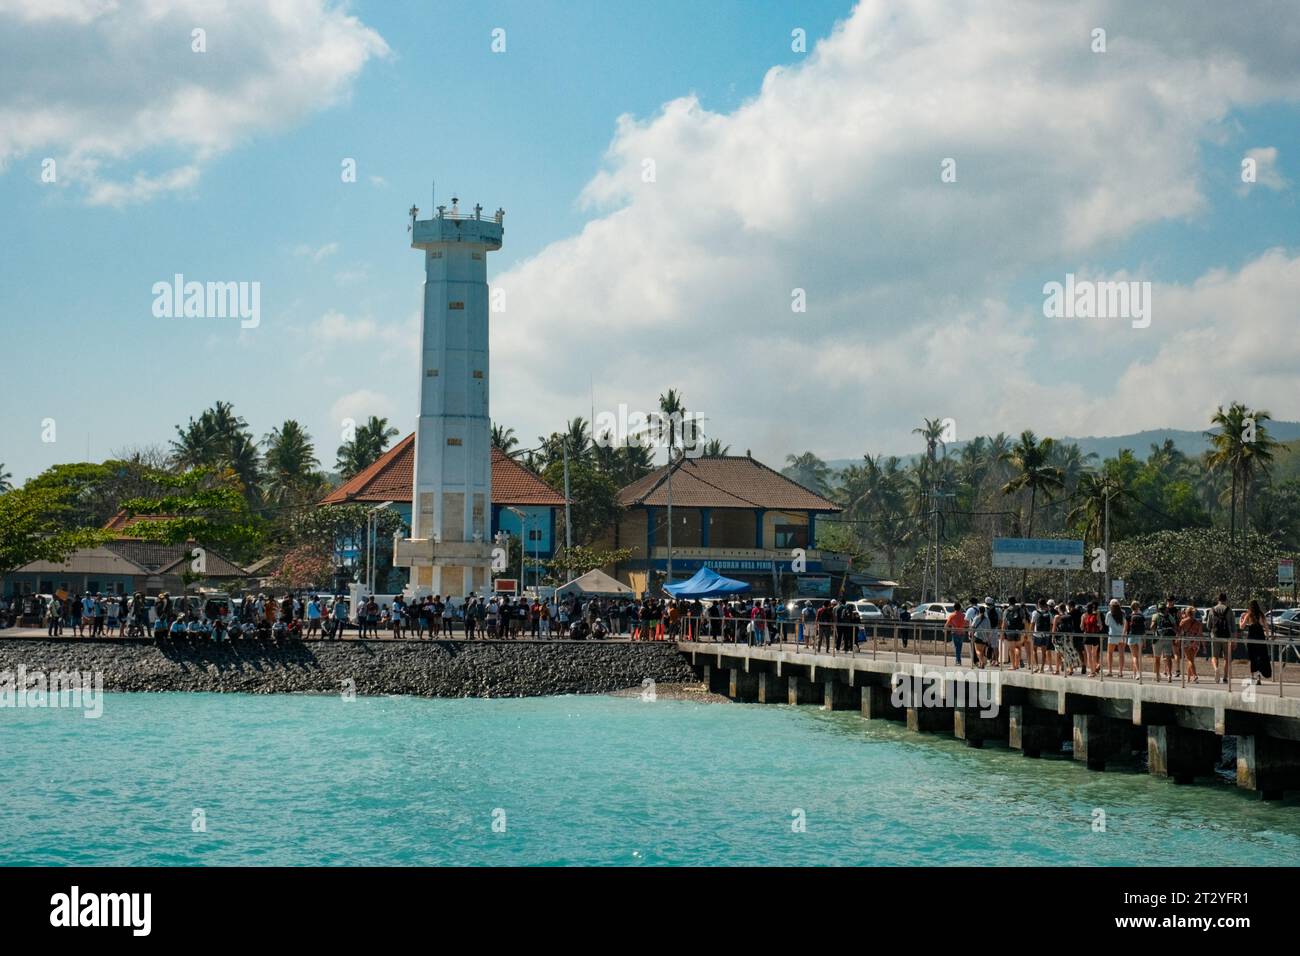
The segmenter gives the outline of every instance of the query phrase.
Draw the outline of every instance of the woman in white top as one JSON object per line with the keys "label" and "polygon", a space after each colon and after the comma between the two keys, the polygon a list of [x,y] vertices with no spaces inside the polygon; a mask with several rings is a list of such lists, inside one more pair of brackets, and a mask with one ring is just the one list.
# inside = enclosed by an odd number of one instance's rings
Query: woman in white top
{"label": "woman in white top", "polygon": [[[1125,636],[1125,618],[1118,599],[1112,599],[1104,618],[1104,622],[1107,629],[1107,653],[1106,676],[1114,676],[1113,660],[1117,649],[1119,653],[1120,664],[1118,677],[1124,677],[1125,655],[1127,643]],[[1137,658],[1135,653],[1134,667],[1135,673],[1138,665]]]}

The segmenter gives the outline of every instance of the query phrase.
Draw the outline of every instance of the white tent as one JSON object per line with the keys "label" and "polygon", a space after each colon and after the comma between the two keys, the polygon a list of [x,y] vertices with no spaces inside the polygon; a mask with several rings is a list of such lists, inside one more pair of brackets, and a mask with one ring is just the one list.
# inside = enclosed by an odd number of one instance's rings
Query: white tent
{"label": "white tent", "polygon": [[594,569],[556,589],[557,598],[572,595],[579,595],[589,597],[631,597],[635,594],[632,589],[599,569]]}

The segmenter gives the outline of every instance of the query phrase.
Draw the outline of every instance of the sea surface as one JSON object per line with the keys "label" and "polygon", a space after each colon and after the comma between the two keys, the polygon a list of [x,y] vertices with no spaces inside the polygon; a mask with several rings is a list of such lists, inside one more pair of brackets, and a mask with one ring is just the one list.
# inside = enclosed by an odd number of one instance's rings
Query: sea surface
{"label": "sea surface", "polygon": [[592,865],[1292,865],[1300,863],[1300,800],[1266,804],[1223,783],[1180,787],[1137,771],[1091,773],[1065,759],[1032,760],[996,747],[976,751],[948,738],[911,735],[903,727],[805,707],[718,704],[605,696],[495,700],[176,694],[105,694],[102,718],[86,719],[79,710],[0,709],[0,864],[185,865],[201,864]]}

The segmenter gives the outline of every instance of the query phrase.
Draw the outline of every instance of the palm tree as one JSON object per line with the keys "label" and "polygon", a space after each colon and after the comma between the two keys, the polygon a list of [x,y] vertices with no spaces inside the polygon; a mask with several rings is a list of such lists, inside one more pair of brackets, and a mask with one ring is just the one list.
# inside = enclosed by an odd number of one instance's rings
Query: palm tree
{"label": "palm tree", "polygon": [[492,446],[498,449],[508,456],[513,458],[515,454],[511,451],[520,443],[513,428],[503,426],[493,423],[491,429],[491,438]]}
{"label": "palm tree", "polygon": [[13,490],[12,478],[12,474],[5,469],[4,463],[0,463],[0,493]]}
{"label": "palm tree", "polygon": [[1024,430],[1007,453],[1006,460],[1012,467],[1012,476],[1001,489],[1004,496],[1020,493],[1027,489],[1030,493],[1029,509],[1024,538],[1032,537],[1034,520],[1038,497],[1041,492],[1051,501],[1052,493],[1064,487],[1064,479],[1061,469],[1057,466],[1050,464],[1054,443],[1053,439],[1045,438],[1040,441],[1031,430]]}
{"label": "palm tree", "polygon": [[1148,466],[1160,479],[1163,484],[1181,479],[1187,475],[1189,464],[1187,456],[1180,450],[1172,439],[1167,438],[1161,443],[1151,443],[1147,462]]}
{"label": "palm tree", "polygon": [[669,388],[667,392],[659,396],[659,410],[668,422],[669,434],[670,462],[671,460],[671,450],[675,445],[678,434],[678,427],[680,422],[683,432],[687,427],[684,422],[686,411],[682,397],[675,389]]}
{"label": "palm tree", "polygon": [[202,467],[209,467],[231,471],[241,482],[251,505],[256,499],[260,482],[261,464],[256,445],[245,421],[233,413],[231,403],[217,401],[213,407],[202,412],[198,420],[191,418],[185,427],[176,425],[177,438],[171,442],[171,464],[174,469],[179,470]]}
{"label": "palm tree", "polygon": [[1206,433],[1212,447],[1206,460],[1211,469],[1227,473],[1231,481],[1229,530],[1231,539],[1235,541],[1237,528],[1238,500],[1242,502],[1242,526],[1244,531],[1247,523],[1246,512],[1250,488],[1260,474],[1267,478],[1278,443],[1270,437],[1263,423],[1271,419],[1271,414],[1264,410],[1251,411],[1243,403],[1232,402],[1226,410],[1220,405],[1211,419],[1212,425],[1218,426],[1218,431]]}
{"label": "palm tree", "polygon": [[924,418],[922,427],[913,429],[912,433],[922,436],[926,443],[926,457],[927,469],[932,468],[936,458],[936,451],[938,447],[945,444],[942,439],[945,429],[945,420],[938,418],[932,419]]}
{"label": "palm tree", "polygon": [[310,436],[296,420],[289,419],[277,428],[273,428],[263,439],[265,472],[263,480],[263,492],[268,502],[279,505],[304,499],[307,493],[319,486],[316,471],[319,464]]}
{"label": "palm tree", "polygon": [[1123,494],[1122,482],[1116,468],[1104,467],[1098,471],[1086,471],[1080,477],[1071,499],[1076,503],[1068,513],[1066,520],[1070,526],[1082,528],[1085,539],[1097,542],[1102,541],[1108,498],[1111,520],[1116,521],[1127,515],[1127,501]]}
{"label": "palm tree", "polygon": [[1215,467],[1211,464],[1212,450],[1202,453],[1198,461],[1194,484],[1198,501],[1213,521],[1215,515],[1221,511],[1222,503],[1228,492],[1228,483],[1225,471]]}
{"label": "palm tree", "polygon": [[719,439],[714,438],[705,442],[701,453],[703,457],[722,457],[728,455],[730,451],[730,445],[723,446]]}
{"label": "palm tree", "polygon": [[1053,441],[1049,462],[1060,470],[1062,479],[1062,486],[1066,495],[1073,494],[1081,478],[1098,456],[1096,452],[1083,453],[1077,443],[1063,444]]}
{"label": "palm tree", "polygon": [[790,454],[786,456],[787,467],[782,470],[785,475],[798,483],[820,495],[828,494],[828,486],[831,476],[831,470],[824,461],[809,451],[798,455]]}
{"label": "palm tree", "polygon": [[577,417],[566,423],[565,432],[554,432],[548,437],[539,436],[537,440],[538,451],[525,454],[524,461],[531,469],[539,473],[546,470],[552,463],[562,460],[566,449],[571,464],[588,461],[592,456],[594,445],[587,421],[581,417]]}
{"label": "palm tree", "polygon": [[364,425],[357,428],[352,439],[339,446],[336,452],[336,469],[345,480],[351,478],[371,464],[385,453],[392,437],[398,435],[398,429],[389,426],[387,418],[371,416]]}
{"label": "palm tree", "polygon": [[846,502],[846,514],[859,523],[860,537],[884,552],[890,576],[895,573],[898,552],[912,537],[913,522],[910,516],[906,499],[906,476],[898,457],[864,456],[863,466],[852,465],[841,474],[840,500]]}

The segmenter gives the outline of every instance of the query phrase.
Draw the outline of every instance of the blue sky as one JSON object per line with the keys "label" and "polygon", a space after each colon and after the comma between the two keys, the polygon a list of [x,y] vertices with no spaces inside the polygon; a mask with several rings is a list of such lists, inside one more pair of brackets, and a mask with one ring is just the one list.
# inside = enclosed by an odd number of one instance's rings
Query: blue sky
{"label": "blue sky", "polygon": [[[219,399],[231,401],[259,436],[292,416],[314,433],[321,462],[330,467],[342,417],[382,413],[404,432],[414,425],[420,256],[407,247],[406,208],[451,197],[507,209],[505,246],[489,267],[510,306],[493,319],[492,414],[525,439],[621,403],[647,409],[668,386],[680,389],[723,441],[779,464],[785,453],[810,449],[828,458],[913,450],[910,429],[924,416],[956,416],[960,438],[998,430],[1110,435],[1152,427],[1200,427],[1213,404],[1236,397],[1300,419],[1288,350],[1300,291],[1296,197],[1300,44],[1282,5],[1266,3],[1227,22],[1213,4],[1007,3],[994,10],[876,3],[340,3],[294,0],[279,20],[257,5],[185,3],[147,22],[127,3],[71,0],[56,13],[24,0],[0,1],[1,324],[7,344],[0,459],[19,481],[53,464],[169,440],[175,426]],[[1068,273],[1149,281],[1155,286],[1152,329],[1104,319],[1055,324],[1041,315],[1042,285]],[[236,320],[153,317],[151,286],[180,272],[188,279],[261,282],[261,325],[242,331]],[[1247,187],[1238,175],[1243,156],[1260,157],[1260,181]],[[87,67],[69,76],[48,66],[52,50]],[[1090,28],[1106,25],[1109,50],[1089,50]],[[956,157],[957,182],[940,183],[939,161]],[[191,52],[191,27],[205,26],[207,52]],[[808,313],[791,313],[792,289],[806,290]],[[657,182],[639,181],[646,156],[657,161]],[[340,181],[343,159],[357,160],[357,182]],[[807,53],[791,50],[792,29],[807,30]],[[58,181],[41,182],[44,158],[56,159]],[[505,29],[505,53],[491,51],[493,29]]]}

